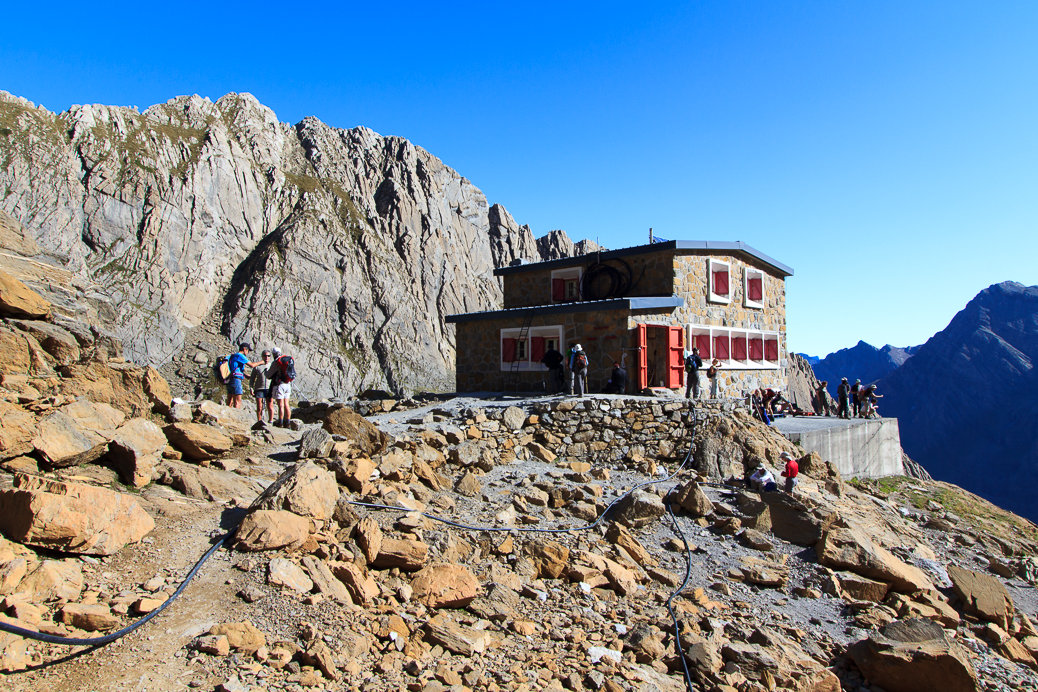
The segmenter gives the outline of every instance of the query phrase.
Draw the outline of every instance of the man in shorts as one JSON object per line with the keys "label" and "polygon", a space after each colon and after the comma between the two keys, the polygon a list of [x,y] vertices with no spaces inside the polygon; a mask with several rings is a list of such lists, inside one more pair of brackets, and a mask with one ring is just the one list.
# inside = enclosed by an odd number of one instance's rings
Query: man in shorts
{"label": "man in shorts", "polygon": [[264,410],[268,411],[267,419],[272,423],[274,419],[274,408],[270,383],[270,368],[272,361],[272,355],[270,350],[263,350],[262,355],[262,363],[253,369],[250,379],[250,383],[257,406],[257,423],[261,425],[264,421]]}
{"label": "man in shorts", "polygon": [[230,373],[227,384],[228,406],[235,408],[242,408],[243,383],[246,367],[255,367],[261,364],[260,362],[250,362],[248,358],[251,347],[249,343],[240,343],[238,352],[228,358],[228,365]]}

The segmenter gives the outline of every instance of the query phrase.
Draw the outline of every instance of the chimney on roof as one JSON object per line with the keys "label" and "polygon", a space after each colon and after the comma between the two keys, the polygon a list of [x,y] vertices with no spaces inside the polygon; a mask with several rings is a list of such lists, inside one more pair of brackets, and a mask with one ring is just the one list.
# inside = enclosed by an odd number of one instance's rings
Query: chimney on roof
{"label": "chimney on roof", "polygon": [[649,235],[648,240],[650,245],[654,242],[653,237],[653,230],[651,226],[649,229]]}

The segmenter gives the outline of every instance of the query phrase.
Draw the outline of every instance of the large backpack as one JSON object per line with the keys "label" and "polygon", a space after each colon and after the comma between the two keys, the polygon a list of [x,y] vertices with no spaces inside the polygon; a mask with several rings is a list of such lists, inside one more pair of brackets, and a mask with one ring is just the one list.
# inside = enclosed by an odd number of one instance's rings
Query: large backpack
{"label": "large backpack", "polygon": [[574,359],[574,369],[578,370],[586,368],[588,365],[588,361],[587,357],[583,351],[576,353]]}
{"label": "large backpack", "polygon": [[230,378],[230,373],[229,358],[226,356],[220,356],[217,359],[213,367],[213,374],[217,381],[222,384],[227,384]]}
{"label": "large backpack", "polygon": [[296,372],[294,364],[294,359],[288,355],[284,355],[277,358],[278,370],[278,378],[280,382],[290,383],[296,378]]}

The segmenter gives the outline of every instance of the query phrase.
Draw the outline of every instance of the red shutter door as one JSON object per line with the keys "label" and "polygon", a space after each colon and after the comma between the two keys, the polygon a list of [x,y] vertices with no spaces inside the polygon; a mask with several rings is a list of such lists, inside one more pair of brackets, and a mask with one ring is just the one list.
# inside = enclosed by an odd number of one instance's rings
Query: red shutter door
{"label": "red shutter door", "polygon": [[727,270],[713,270],[713,282],[714,286],[713,291],[716,295],[723,296],[729,295],[729,274]]}
{"label": "red shutter door", "polygon": [[714,337],[714,353],[713,357],[723,361],[730,359],[729,344],[729,337],[726,335],[722,336],[718,336]]}
{"label": "red shutter door", "polygon": [[511,338],[502,339],[502,362],[514,362],[516,359],[516,355],[517,339]]}
{"label": "red shutter door", "polygon": [[758,277],[756,278],[750,278],[748,281],[748,293],[749,300],[756,302],[762,301],[763,292],[762,291],[762,279]]}
{"label": "red shutter door", "polygon": [[778,361],[778,343],[777,339],[768,339],[764,341],[765,349],[765,359],[768,361]]}
{"label": "red shutter door", "polygon": [[561,301],[565,300],[565,279],[557,278],[552,280],[552,297],[553,301]]}
{"label": "red shutter door", "polygon": [[545,352],[545,338],[534,336],[532,340],[531,362],[539,363],[543,357]]}
{"label": "red shutter door", "polygon": [[732,337],[732,358],[736,360],[745,361],[747,358],[747,338],[743,336]]}
{"label": "red shutter door", "polygon": [[683,385],[684,363],[684,331],[682,327],[678,326],[670,326],[668,329],[668,357],[667,380],[666,386],[669,388],[679,388]]}
{"label": "red shutter door", "polygon": [[712,350],[710,336],[707,334],[699,334],[694,336],[694,343],[698,348],[700,357],[705,361],[710,359]]}
{"label": "red shutter door", "polygon": [[637,357],[637,378],[639,392],[648,386],[647,359],[647,330],[645,324],[637,324],[636,329],[637,333],[636,337]]}
{"label": "red shutter door", "polygon": [[759,361],[763,360],[764,352],[764,346],[763,339],[759,337],[751,338],[749,342],[749,354],[751,360]]}

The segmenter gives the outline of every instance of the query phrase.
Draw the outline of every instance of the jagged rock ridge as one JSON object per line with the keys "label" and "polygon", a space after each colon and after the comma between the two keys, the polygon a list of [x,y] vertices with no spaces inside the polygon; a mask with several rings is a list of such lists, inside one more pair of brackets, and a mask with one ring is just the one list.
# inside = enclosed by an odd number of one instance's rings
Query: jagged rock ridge
{"label": "jagged rock ridge", "polygon": [[832,353],[812,364],[815,373],[818,378],[828,382],[828,390],[835,397],[841,377],[848,377],[850,382],[860,379],[865,384],[872,383],[889,374],[902,365],[918,350],[918,346],[902,348],[889,345],[878,348],[860,340],[855,346]]}
{"label": "jagged rock ridge", "polygon": [[368,388],[452,389],[455,339],[442,320],[447,314],[490,308],[500,304],[500,287],[491,270],[519,258],[539,260],[569,252],[574,244],[559,231],[546,241],[547,257],[528,227],[518,225],[501,205],[491,206],[476,186],[431,154],[401,138],[381,136],[366,128],[334,129],[310,116],[294,126],[279,122],[273,112],[248,94],[228,94],[214,103],[198,96],[180,97],[144,110],[96,105],[75,106],[58,115],[0,91],[0,210],[22,225],[32,258],[60,266],[89,281],[93,293],[115,307],[109,325],[124,343],[127,356],[144,364],[165,364],[185,349],[184,334],[216,315],[226,337],[280,345],[295,355],[301,368],[296,389],[305,396],[343,395]]}

